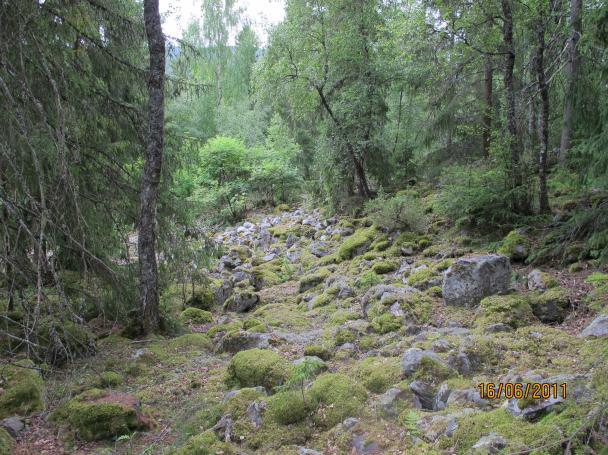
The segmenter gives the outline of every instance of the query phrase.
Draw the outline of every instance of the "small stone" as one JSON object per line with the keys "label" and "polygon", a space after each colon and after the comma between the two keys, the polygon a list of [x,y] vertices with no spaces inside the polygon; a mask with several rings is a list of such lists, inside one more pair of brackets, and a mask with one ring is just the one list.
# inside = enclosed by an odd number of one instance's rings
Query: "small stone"
{"label": "small stone", "polygon": [[12,437],[16,439],[25,428],[24,422],[20,417],[16,416],[12,416],[4,419],[0,422],[0,426],[8,432]]}
{"label": "small stone", "polygon": [[439,363],[443,363],[439,357],[434,352],[430,351],[423,350],[418,348],[409,348],[404,354],[402,360],[402,368],[406,376],[410,376],[414,374],[418,369],[423,358],[428,358],[434,361]]}
{"label": "small stone", "polygon": [[447,383],[442,383],[434,399],[433,410],[437,411],[442,410],[446,408],[447,404],[451,391]]}
{"label": "small stone", "polygon": [[415,397],[415,403],[416,407],[428,410],[433,410],[434,406],[435,389],[434,389],[433,385],[424,381],[416,380],[409,384],[409,389],[414,393]]}
{"label": "small stone", "polygon": [[472,447],[476,452],[481,453],[485,453],[494,454],[498,453],[503,449],[507,447],[508,443],[504,438],[496,433],[491,433],[485,436],[484,436],[478,440],[476,444]]}
{"label": "small stone", "polygon": [[597,317],[581,332],[580,337],[604,337],[608,336],[608,315],[601,315]]}
{"label": "small stone", "polygon": [[400,413],[401,409],[405,404],[409,397],[408,392],[399,388],[394,388],[389,389],[379,397],[378,403],[379,407],[385,415],[392,417],[396,416]]}

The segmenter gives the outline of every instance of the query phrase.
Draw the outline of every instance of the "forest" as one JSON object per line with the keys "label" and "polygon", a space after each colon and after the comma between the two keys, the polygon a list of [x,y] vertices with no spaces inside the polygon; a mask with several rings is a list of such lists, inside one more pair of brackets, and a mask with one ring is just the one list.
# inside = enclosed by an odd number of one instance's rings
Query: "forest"
{"label": "forest", "polygon": [[284,11],[283,20],[260,31],[243,0],[199,0],[180,37],[167,32],[168,17],[157,0],[0,0],[0,179],[0,454],[359,455],[388,454],[608,454],[608,2],[599,0],[286,0],[267,3]]}

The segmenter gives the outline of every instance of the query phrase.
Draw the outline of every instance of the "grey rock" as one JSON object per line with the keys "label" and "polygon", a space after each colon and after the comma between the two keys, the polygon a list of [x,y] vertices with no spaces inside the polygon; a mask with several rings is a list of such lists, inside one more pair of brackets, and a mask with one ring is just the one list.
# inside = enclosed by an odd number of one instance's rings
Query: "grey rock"
{"label": "grey rock", "polygon": [[138,349],[131,355],[131,359],[134,360],[136,360],[145,355],[153,355],[152,351],[146,348],[142,348]]}
{"label": "grey rock", "polygon": [[542,400],[520,410],[518,399],[514,398],[508,400],[506,408],[514,417],[522,417],[529,421],[533,421],[550,412],[558,405],[564,402],[563,398],[559,396],[555,397],[551,396],[548,400]]}
{"label": "grey rock", "polygon": [[295,245],[298,240],[297,236],[293,233],[290,232],[287,237],[286,240],[286,246],[288,249]]}
{"label": "grey rock", "polygon": [[418,369],[423,358],[428,358],[432,360],[441,364],[445,364],[434,352],[420,349],[418,348],[411,348],[406,350],[402,358],[402,368],[406,376],[410,376],[414,374]]}
{"label": "grey rock", "polygon": [[[219,287],[214,290],[214,299],[213,297],[214,304],[219,306],[224,304],[227,299],[232,295],[233,289],[233,284],[229,281],[225,281]],[[245,273],[244,271],[240,273]]]}
{"label": "grey rock", "polygon": [[253,425],[254,428],[259,428],[262,424],[262,414],[266,407],[266,403],[261,401],[256,401],[251,402],[246,411],[247,416]]}
{"label": "grey rock", "polygon": [[540,321],[547,324],[558,323],[562,323],[568,313],[570,306],[570,300],[567,294],[562,292],[552,293],[549,291],[533,300],[531,307],[534,314]]}
{"label": "grey rock", "polygon": [[0,427],[7,431],[11,437],[16,438],[25,430],[25,425],[23,421],[20,417],[16,416],[10,416],[0,421]]}
{"label": "grey rock", "polygon": [[528,290],[533,290],[544,291],[548,289],[548,283],[544,280],[543,272],[537,269],[534,269],[528,274],[527,279]]}
{"label": "grey rock", "polygon": [[278,256],[274,253],[270,253],[266,255],[262,258],[263,263],[268,262],[269,262],[275,259]]}
{"label": "grey rock", "polygon": [[243,227],[249,230],[255,227],[256,226],[252,223],[247,221],[243,223]]}
{"label": "grey rock", "polygon": [[358,419],[354,417],[349,417],[345,419],[341,424],[345,429],[349,430],[359,423],[359,419]]}
{"label": "grey rock", "polygon": [[374,441],[369,441],[365,434],[354,434],[351,443],[352,449],[351,453],[358,455],[366,455],[379,454],[383,453],[378,443]]}
{"label": "grey rock", "polygon": [[227,269],[232,270],[241,265],[242,261],[238,256],[234,255],[225,255],[220,258],[219,262],[220,266],[220,269]]}
{"label": "grey rock", "polygon": [[220,419],[215,425],[212,429],[217,434],[219,439],[230,443],[232,434],[233,422],[231,415],[223,415]]}
{"label": "grey rock", "polygon": [[434,410],[434,405],[435,389],[432,384],[424,381],[416,380],[409,384],[409,388],[414,394],[414,403],[415,407],[421,408],[427,410]]}
{"label": "grey rock", "polygon": [[414,250],[413,247],[409,246],[405,246],[407,247],[401,247],[400,249],[402,257],[403,256],[410,256],[414,254]]}
{"label": "grey rock", "polygon": [[458,354],[452,355],[448,358],[448,365],[462,375],[465,376],[469,375],[471,372],[471,362],[468,356],[465,352],[459,352]]}
{"label": "grey rock", "polygon": [[315,450],[303,447],[299,447],[298,449],[299,451],[299,455],[323,455],[322,453]]}
{"label": "grey rock", "polygon": [[505,332],[509,332],[514,330],[513,327],[503,323],[494,323],[496,324],[492,324],[485,327],[484,331],[489,334],[494,333]]}
{"label": "grey rock", "polygon": [[[225,393],[223,398],[221,403],[225,403],[232,398],[238,395],[244,389],[235,389],[237,390],[232,390]],[[265,388],[261,386],[260,386],[253,387],[254,390],[262,394],[266,395],[267,393]]]}
{"label": "grey rock", "polygon": [[479,394],[479,389],[469,388],[468,389],[454,390],[451,392],[446,404],[448,406],[452,406],[461,408],[473,406],[478,408],[485,409],[491,407],[491,403],[487,400],[481,398]]}
{"label": "grey rock", "polygon": [[410,398],[410,394],[405,390],[398,388],[390,388],[378,398],[378,408],[386,415],[390,417],[396,417],[400,412]]}
{"label": "grey rock", "polygon": [[236,291],[232,296],[227,299],[224,305],[224,309],[228,311],[232,311],[240,313],[246,312],[253,308],[260,302],[260,298],[258,294],[253,292],[245,291]]}
{"label": "grey rock", "polygon": [[505,256],[497,255],[484,255],[458,259],[444,274],[443,294],[446,304],[461,306],[476,306],[484,297],[495,294],[505,292],[509,289],[511,277],[511,267],[509,259]]}
{"label": "grey rock", "polygon": [[451,415],[433,415],[421,419],[417,424],[418,429],[421,431],[423,439],[429,442],[435,442],[442,436],[451,437],[458,426],[456,418]]}
{"label": "grey rock", "polygon": [[601,315],[597,317],[581,332],[580,337],[604,337],[608,336],[608,315]]}
{"label": "grey rock", "polygon": [[317,257],[321,257],[325,256],[329,254],[329,249],[330,245],[326,242],[322,241],[315,241],[310,244],[309,249],[310,253]]}
{"label": "grey rock", "polygon": [[299,261],[301,257],[301,251],[297,250],[299,251],[289,251],[286,253],[286,257],[290,263],[294,263]]}
{"label": "grey rock", "polygon": [[496,433],[491,433],[480,438],[472,448],[476,453],[493,454],[499,453],[503,449],[507,447],[508,443],[506,439]]}
{"label": "grey rock", "polygon": [[442,383],[437,392],[434,399],[433,406],[433,410],[437,411],[445,409],[447,406],[447,404],[451,391],[447,383]]}
{"label": "grey rock", "polygon": [[254,280],[253,279],[252,275],[246,272],[242,271],[236,271],[231,277],[231,282],[234,284],[246,281],[252,282]]}

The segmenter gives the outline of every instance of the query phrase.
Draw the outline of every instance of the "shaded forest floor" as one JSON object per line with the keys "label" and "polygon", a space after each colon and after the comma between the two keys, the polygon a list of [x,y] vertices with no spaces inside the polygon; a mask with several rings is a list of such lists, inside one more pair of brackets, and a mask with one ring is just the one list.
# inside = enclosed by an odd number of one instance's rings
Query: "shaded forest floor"
{"label": "shaded forest floor", "polygon": [[[186,303],[182,298],[183,286],[172,286],[162,296],[164,308],[184,323],[187,333],[171,338],[159,336],[137,341],[120,336],[121,325],[103,328],[106,335],[97,342],[97,355],[83,359],[45,379],[47,409],[27,418],[27,428],[19,437],[14,454],[105,453],[275,453],[279,454],[466,453],[470,451],[517,453],[563,453],[564,448],[598,450],[605,418],[607,338],[580,337],[581,332],[606,306],[607,296],[586,280],[594,271],[585,264],[570,268],[543,268],[543,284],[532,290],[527,279],[533,268],[513,260],[512,291],[496,306],[467,307],[446,305],[442,295],[443,274],[459,257],[484,254],[496,246],[440,231],[429,234],[388,234],[371,226],[367,219],[325,218],[317,211],[296,210],[253,215],[248,221],[214,236],[225,252],[205,285],[188,286]],[[83,442],[75,426],[52,423],[48,417],[68,399],[92,388],[128,394],[139,399],[147,431],[134,431],[113,441]],[[566,400],[529,400],[481,399],[477,384],[502,382],[568,383]],[[550,292],[568,304],[561,322],[544,323],[527,309]],[[428,358],[409,370],[403,356],[417,347]],[[280,365],[280,382],[291,382],[291,391],[264,383]],[[239,367],[234,358],[238,351],[256,354]],[[276,353],[270,371],[261,356],[268,351]],[[311,369],[293,369],[308,358]],[[185,303],[203,311],[183,312]],[[302,392],[305,404],[292,400]],[[322,381],[327,382],[325,393],[318,392]],[[293,379],[294,371],[303,371],[303,377]]]}

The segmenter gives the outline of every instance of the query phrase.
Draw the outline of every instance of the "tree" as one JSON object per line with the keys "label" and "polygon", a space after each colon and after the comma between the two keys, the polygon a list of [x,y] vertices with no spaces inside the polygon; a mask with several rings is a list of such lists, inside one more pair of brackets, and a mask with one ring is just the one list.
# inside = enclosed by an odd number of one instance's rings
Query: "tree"
{"label": "tree", "polygon": [[539,209],[540,213],[547,213],[549,210],[549,206],[547,190],[547,156],[549,144],[549,92],[546,79],[544,59],[545,59],[545,38],[546,18],[544,6],[544,0],[537,0],[537,16],[535,26],[537,37],[537,51],[535,60],[537,76],[538,88],[540,95],[541,104],[539,137],[540,141],[539,166]]}
{"label": "tree", "polygon": [[582,0],[570,0],[570,36],[567,45],[568,56],[567,69],[567,86],[564,101],[563,122],[560,145],[560,161],[564,162],[571,147],[571,138],[574,115],[574,108],[576,93],[576,88],[580,70],[580,55],[578,45],[582,32]]}
{"label": "tree", "polygon": [[144,167],[142,177],[140,200],[140,216],[138,228],[138,244],[140,275],[140,302],[144,334],[157,330],[159,326],[159,302],[158,275],[156,255],[156,215],[161,175],[164,140],[164,89],[165,67],[165,40],[162,30],[158,0],[144,0],[144,19],[150,57],[148,87],[149,100],[148,111],[148,135]]}

